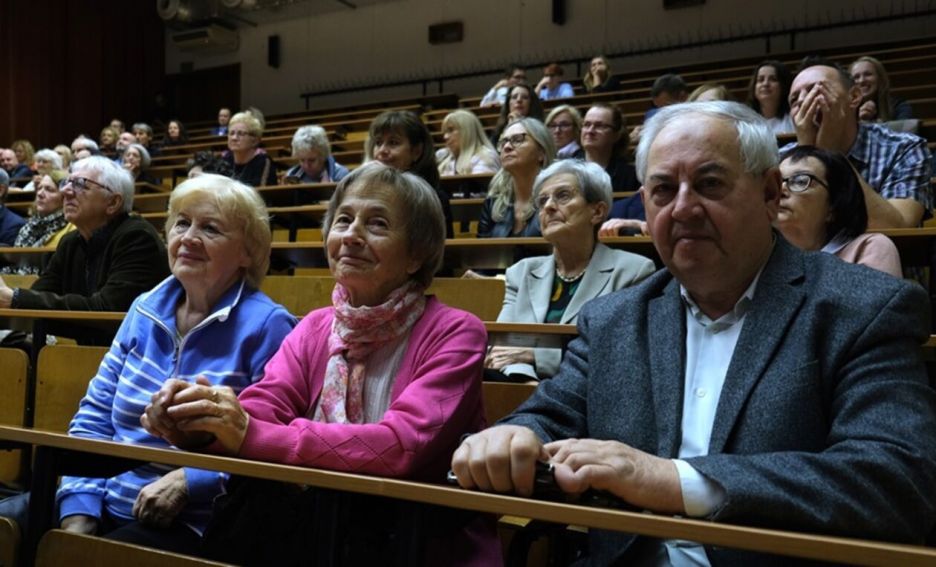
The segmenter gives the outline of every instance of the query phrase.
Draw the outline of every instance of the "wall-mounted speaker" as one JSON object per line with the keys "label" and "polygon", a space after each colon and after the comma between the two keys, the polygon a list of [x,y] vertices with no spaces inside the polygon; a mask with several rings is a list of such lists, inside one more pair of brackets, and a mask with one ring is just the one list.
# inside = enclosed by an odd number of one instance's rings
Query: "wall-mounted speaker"
{"label": "wall-mounted speaker", "polygon": [[280,62],[281,44],[279,35],[268,36],[268,66],[277,69],[280,67]]}
{"label": "wall-mounted speaker", "polygon": [[552,0],[552,22],[557,25],[564,25],[566,20],[566,0]]}

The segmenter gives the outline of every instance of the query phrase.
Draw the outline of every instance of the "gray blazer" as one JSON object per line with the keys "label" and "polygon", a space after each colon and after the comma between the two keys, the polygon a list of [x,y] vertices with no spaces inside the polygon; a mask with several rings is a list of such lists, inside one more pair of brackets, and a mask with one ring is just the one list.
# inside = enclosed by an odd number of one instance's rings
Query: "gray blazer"
{"label": "gray blazer", "polygon": [[[562,324],[574,323],[583,305],[592,299],[635,284],[652,274],[655,270],[654,262],[642,256],[619,250],[614,250],[599,242],[595,248],[584,276],[561,319]],[[525,258],[507,269],[504,305],[496,321],[500,322],[529,323],[544,323],[552,292],[556,263],[553,255]],[[527,364],[513,364],[501,369],[508,374],[520,373],[528,375],[532,378],[549,378],[557,373],[562,354],[561,349],[534,348],[535,368]]]}
{"label": "gray blazer", "polygon": [[[778,236],[777,244],[761,275],[718,401],[708,455],[686,459],[697,470],[725,488],[727,499],[711,519],[730,523],[885,540],[921,543],[936,519],[936,396],[928,384],[919,348],[929,334],[929,301],[921,287],[861,266],[848,264],[828,254],[800,252]],[[593,301],[583,309],[578,321],[580,337],[571,343],[556,378],[541,383],[532,397],[504,422],[532,427],[544,441],[574,437],[618,440],[664,458],[676,458],[681,440],[685,353],[685,314],[677,283],[665,269],[635,286]],[[623,559],[635,536],[597,531],[590,533],[592,563],[604,566]],[[778,558],[722,548],[706,548],[712,564],[766,564]],[[794,563],[788,557],[777,564]]]}

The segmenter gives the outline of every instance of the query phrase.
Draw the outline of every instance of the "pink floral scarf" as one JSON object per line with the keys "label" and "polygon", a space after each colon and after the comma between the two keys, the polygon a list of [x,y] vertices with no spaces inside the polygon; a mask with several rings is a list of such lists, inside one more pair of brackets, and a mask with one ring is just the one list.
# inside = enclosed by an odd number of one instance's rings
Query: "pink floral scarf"
{"label": "pink floral scarf", "polygon": [[422,315],[426,303],[423,287],[412,280],[390,293],[384,304],[372,307],[354,307],[350,305],[348,292],[339,282],[333,290],[332,299],[335,311],[331,334],[328,339],[329,358],[319,403],[312,418],[316,421],[334,423],[353,423],[358,424],[363,422],[363,391],[365,372],[365,362],[369,355],[391,341],[406,333]]}

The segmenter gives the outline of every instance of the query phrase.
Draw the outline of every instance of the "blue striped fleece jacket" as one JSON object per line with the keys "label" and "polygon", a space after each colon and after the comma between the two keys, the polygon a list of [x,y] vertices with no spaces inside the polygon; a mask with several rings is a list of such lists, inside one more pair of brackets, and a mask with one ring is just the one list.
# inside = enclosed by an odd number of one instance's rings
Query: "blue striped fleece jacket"
{"label": "blue striped fleece jacket", "polygon": [[[176,334],[175,310],[184,292],[178,280],[171,276],[136,299],[132,305],[69,427],[69,435],[161,447],[169,446],[164,440],[149,435],[140,424],[140,417],[151,396],[167,379],[174,377],[191,381],[201,374],[216,384],[230,386],[237,392],[261,378],[265,364],[295,325],[296,319],[264,294],[247,286],[244,281],[235,284],[220,298],[213,312],[181,339]],[[57,496],[61,517],[82,514],[100,518],[105,512],[120,524],[133,520],[132,509],[139,490],[173,469],[168,466],[149,464],[109,479],[63,477]],[[200,534],[209,520],[212,499],[223,490],[224,474],[187,468],[185,472],[189,502],[178,519]]]}

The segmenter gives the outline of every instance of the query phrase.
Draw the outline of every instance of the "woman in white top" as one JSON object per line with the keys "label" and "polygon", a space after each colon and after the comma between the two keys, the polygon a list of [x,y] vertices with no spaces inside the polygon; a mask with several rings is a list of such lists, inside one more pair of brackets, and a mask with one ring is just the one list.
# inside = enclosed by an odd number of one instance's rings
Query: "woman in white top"
{"label": "woman in white top", "polygon": [[455,110],[446,116],[442,124],[445,147],[438,150],[435,155],[440,176],[448,176],[472,174],[495,173],[500,167],[500,160],[497,152],[485,134],[482,124],[472,112],[465,110]]}
{"label": "woman in white top", "polygon": [[748,105],[767,119],[768,123],[775,134],[794,133],[795,129],[791,118],[788,98],[793,77],[782,62],[774,60],[767,60],[760,63],[756,68],[749,84]]}

